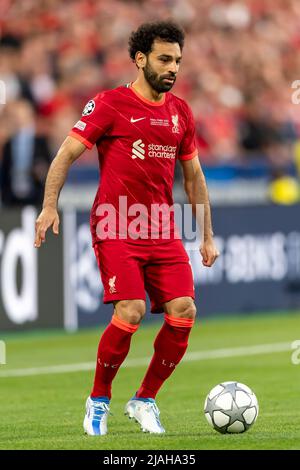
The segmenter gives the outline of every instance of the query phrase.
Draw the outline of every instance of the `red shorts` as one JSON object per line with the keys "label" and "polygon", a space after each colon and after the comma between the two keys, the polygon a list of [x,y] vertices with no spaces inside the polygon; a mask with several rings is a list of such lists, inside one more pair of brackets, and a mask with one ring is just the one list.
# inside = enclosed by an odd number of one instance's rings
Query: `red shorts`
{"label": "red shorts", "polygon": [[186,296],[194,298],[194,288],[193,275],[188,256],[180,239],[174,239],[167,242],[154,245],[130,243],[124,240],[107,240],[96,243],[94,247],[104,289],[104,304],[119,300],[139,299],[146,300],[145,290],[148,294],[151,302],[151,313],[160,313],[164,311],[162,304],[176,298]]}

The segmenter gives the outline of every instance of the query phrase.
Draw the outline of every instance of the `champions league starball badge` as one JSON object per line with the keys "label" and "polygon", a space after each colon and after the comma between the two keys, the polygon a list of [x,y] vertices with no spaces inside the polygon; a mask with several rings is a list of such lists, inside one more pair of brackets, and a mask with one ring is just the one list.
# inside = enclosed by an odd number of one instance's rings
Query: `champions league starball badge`
{"label": "champions league starball badge", "polygon": [[95,102],[92,100],[90,100],[85,106],[83,110],[83,111],[82,115],[85,116],[89,115],[94,111],[95,107]]}

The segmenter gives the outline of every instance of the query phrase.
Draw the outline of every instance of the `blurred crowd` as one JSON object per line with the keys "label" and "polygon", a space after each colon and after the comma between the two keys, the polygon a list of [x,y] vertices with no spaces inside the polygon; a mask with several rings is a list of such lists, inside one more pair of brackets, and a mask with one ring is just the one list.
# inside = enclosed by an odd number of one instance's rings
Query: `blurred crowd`
{"label": "blurred crowd", "polygon": [[[0,78],[6,85],[6,106],[0,105],[0,162],[9,149],[16,149],[15,134],[21,131],[34,136],[36,147],[35,157],[27,158],[27,162],[36,161],[38,169],[31,176],[38,185],[42,181],[49,155],[54,155],[64,138],[77,120],[86,101],[98,92],[131,81],[136,76],[136,69],[128,57],[127,43],[130,32],[144,21],[172,18],[183,26],[186,32],[186,41],[180,73],[173,91],[188,101],[193,110],[196,121],[199,152],[202,162],[207,165],[226,164],[246,164],[250,162],[266,162],[278,174],[293,163],[300,134],[300,107],[292,103],[292,83],[300,77],[300,15],[299,0],[64,0],[0,0]],[[86,152],[80,163],[95,162],[95,152]]]}

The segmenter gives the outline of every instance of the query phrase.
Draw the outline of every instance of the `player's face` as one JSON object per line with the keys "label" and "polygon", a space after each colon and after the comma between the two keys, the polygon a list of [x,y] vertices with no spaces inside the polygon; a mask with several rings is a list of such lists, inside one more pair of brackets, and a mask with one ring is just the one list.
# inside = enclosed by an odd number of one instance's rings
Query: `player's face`
{"label": "player's face", "polygon": [[145,78],[150,85],[156,92],[161,93],[169,91],[173,86],[176,80],[176,77],[178,72],[181,59],[181,51],[178,43],[169,43],[155,40],[153,44],[151,53],[148,56],[146,65],[143,70]]}

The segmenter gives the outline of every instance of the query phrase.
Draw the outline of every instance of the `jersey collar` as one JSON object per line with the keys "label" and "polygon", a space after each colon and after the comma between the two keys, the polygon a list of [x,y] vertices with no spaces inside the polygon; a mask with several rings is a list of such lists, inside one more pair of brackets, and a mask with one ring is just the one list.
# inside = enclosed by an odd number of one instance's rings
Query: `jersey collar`
{"label": "jersey collar", "polygon": [[160,106],[164,105],[166,96],[165,97],[166,93],[163,94],[163,98],[158,102],[155,102],[151,101],[144,97],[133,88],[132,83],[131,81],[130,83],[126,84],[126,87],[130,89],[140,100],[149,105],[154,106]]}

